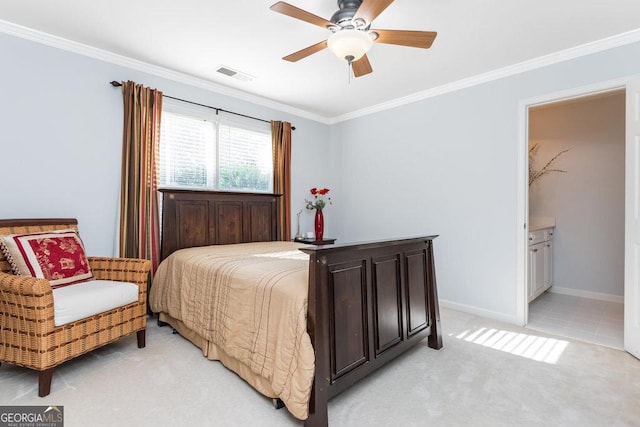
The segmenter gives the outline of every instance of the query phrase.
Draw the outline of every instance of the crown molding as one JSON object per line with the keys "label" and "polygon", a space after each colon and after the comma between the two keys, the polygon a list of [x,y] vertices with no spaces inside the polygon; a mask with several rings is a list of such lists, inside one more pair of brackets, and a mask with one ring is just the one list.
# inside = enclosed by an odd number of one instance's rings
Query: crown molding
{"label": "crown molding", "polygon": [[505,67],[419,92],[339,116],[329,119],[329,125],[368,115],[412,103],[470,87],[522,73],[576,58],[596,53],[640,41],[640,29],[628,32],[560,51]]}
{"label": "crown molding", "polygon": [[0,20],[0,32],[13,36],[110,63],[143,72],[202,89],[209,90],[230,97],[277,110],[322,123],[328,124],[328,118],[262,97],[237,89],[216,83],[184,73],[138,60],[101,49],[22,26],[2,20]]}
{"label": "crown molding", "polygon": [[15,24],[0,19],[0,32],[96,59],[136,70],[192,86],[291,114],[329,125],[353,119],[431,98],[503,78],[595,53],[640,41],[640,29],[631,31],[543,56],[446,84],[335,117],[327,117],[316,114],[246,92],[167,68],[151,64],[128,57]]}

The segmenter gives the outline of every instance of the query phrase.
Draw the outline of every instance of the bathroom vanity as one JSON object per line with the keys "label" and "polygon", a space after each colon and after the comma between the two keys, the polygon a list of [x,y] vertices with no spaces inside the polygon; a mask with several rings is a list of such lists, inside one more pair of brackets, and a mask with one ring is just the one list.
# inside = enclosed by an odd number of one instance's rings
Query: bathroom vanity
{"label": "bathroom vanity", "polygon": [[553,278],[553,234],[556,227],[542,224],[540,225],[534,225],[529,228],[528,237],[528,301],[531,302],[551,287]]}

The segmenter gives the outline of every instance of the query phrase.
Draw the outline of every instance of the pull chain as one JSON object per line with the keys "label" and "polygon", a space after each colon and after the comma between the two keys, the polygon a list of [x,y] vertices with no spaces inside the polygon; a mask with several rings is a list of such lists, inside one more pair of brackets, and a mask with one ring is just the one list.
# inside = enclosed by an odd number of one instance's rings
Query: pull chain
{"label": "pull chain", "polygon": [[348,84],[352,83],[351,82],[351,75],[352,63],[354,59],[354,56],[348,55],[349,56],[345,56],[346,62],[347,60],[348,79]]}

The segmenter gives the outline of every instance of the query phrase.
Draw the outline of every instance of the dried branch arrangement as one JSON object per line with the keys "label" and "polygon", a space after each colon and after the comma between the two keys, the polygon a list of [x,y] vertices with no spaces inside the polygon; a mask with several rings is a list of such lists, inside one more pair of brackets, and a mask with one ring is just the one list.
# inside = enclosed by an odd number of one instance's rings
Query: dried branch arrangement
{"label": "dried branch arrangement", "polygon": [[570,150],[569,149],[563,150],[558,153],[545,164],[541,169],[536,171],[533,167],[533,156],[537,150],[539,144],[535,144],[529,148],[529,186],[534,182],[539,179],[548,174],[555,172],[566,173],[565,170],[556,169],[552,169],[552,164],[563,154]]}

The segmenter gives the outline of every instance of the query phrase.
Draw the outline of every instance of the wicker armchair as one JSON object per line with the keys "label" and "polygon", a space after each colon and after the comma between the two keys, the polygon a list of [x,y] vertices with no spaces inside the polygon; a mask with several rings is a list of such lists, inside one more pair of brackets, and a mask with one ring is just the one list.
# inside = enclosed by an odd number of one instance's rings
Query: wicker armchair
{"label": "wicker armchair", "polygon": [[[145,347],[146,310],[148,274],[151,266],[150,261],[138,259],[106,258],[88,257],[89,265],[95,278],[137,284],[139,288],[138,301],[94,316],[58,326],[54,325],[54,304],[52,290],[47,280],[13,275],[9,264],[0,250],[0,361],[21,366],[39,371],[39,396],[43,397],[50,393],[53,368],[71,359],[133,333],[137,333],[137,343],[139,348]],[[77,221],[73,219],[24,220],[0,220],[0,235],[56,230],[72,228],[77,230]]]}

